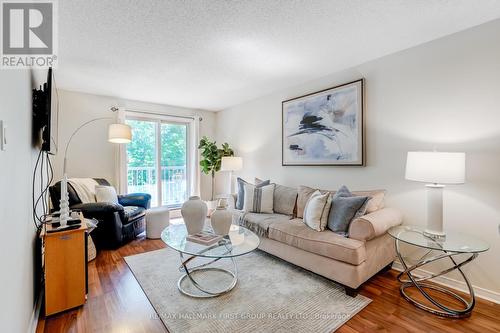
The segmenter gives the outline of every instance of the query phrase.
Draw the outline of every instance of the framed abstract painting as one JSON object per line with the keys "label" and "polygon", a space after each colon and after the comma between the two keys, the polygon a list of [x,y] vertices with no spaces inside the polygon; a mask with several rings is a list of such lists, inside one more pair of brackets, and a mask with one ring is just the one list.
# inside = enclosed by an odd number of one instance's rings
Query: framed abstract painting
{"label": "framed abstract painting", "polygon": [[364,79],[355,81],[310,94],[288,100],[282,102],[282,166],[300,165],[363,166],[364,162]]}

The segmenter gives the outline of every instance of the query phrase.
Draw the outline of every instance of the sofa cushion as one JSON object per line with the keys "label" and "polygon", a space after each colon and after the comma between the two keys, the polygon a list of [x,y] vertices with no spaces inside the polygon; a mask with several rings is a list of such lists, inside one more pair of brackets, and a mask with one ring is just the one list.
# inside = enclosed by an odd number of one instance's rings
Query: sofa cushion
{"label": "sofa cushion", "polygon": [[123,225],[128,223],[132,220],[139,218],[145,215],[145,211],[146,211],[143,207],[133,206],[124,206],[123,209],[124,209],[123,214],[124,215],[122,221]]}
{"label": "sofa cushion", "polygon": [[273,202],[274,208],[274,212],[291,216],[293,215],[298,193],[296,188],[293,188],[277,184],[276,185],[274,191],[274,204]]}
{"label": "sofa cushion", "polygon": [[290,220],[276,220],[269,225],[268,238],[310,252],[354,265],[358,265],[366,260],[366,256],[365,243],[361,241],[340,236],[331,231],[327,230],[320,232],[315,231],[306,226],[301,219],[294,219]]}
{"label": "sofa cushion", "polygon": [[[366,196],[370,197],[366,207],[366,213],[371,213],[380,209],[384,208],[385,190],[372,190],[368,191],[352,191],[352,194],[356,196]],[[303,218],[303,212],[306,204],[309,198],[316,189],[306,186],[298,186],[297,208],[296,217],[299,218]],[[323,193],[329,192],[333,195],[337,192],[333,190],[321,190],[320,188],[320,192]]]}
{"label": "sofa cushion", "polygon": [[235,211],[233,214],[233,219],[237,219],[237,223],[242,226],[254,232],[258,235],[262,237],[268,237],[268,229],[270,225],[274,222],[281,221],[287,221],[291,218],[289,216],[281,214],[271,214],[255,213]]}

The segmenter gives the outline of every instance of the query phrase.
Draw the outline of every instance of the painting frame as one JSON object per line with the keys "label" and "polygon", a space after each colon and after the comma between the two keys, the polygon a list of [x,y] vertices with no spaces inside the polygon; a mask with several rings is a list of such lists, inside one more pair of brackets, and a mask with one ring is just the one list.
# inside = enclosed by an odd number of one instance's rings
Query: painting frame
{"label": "painting frame", "polygon": [[[361,78],[356,80],[307,94],[282,101],[282,131],[281,135],[282,141],[282,166],[365,166],[366,157],[365,154],[365,79]],[[348,161],[341,161],[334,159],[319,161],[309,161],[305,160],[291,161],[289,157],[285,156],[286,151],[290,146],[285,147],[286,142],[289,137],[289,133],[284,133],[287,131],[286,122],[288,119],[286,112],[291,104],[302,101],[305,103],[309,99],[332,95],[352,86],[357,86],[356,109],[356,151],[356,158]],[[313,135],[309,133],[304,133],[307,135]],[[321,120],[323,118],[316,118]],[[304,110],[305,115],[307,114]]]}

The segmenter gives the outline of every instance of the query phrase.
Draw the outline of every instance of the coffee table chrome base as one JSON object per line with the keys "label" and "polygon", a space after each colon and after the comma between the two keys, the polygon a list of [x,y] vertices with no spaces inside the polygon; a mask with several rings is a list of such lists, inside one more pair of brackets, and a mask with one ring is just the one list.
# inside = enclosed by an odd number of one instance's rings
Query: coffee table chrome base
{"label": "coffee table chrome base", "polygon": [[[235,261],[233,257],[229,258],[233,265],[233,272],[229,270],[217,267],[206,267],[222,258],[217,258],[207,263],[190,268],[186,267],[189,262],[198,256],[192,256],[184,260],[183,254],[180,252],[181,262],[181,266],[178,268],[186,273],[179,278],[177,285],[178,289],[182,294],[195,298],[208,298],[220,296],[232,290],[237,285],[237,269]],[[222,274],[226,274],[232,277],[232,281],[222,290],[209,290],[205,287],[202,287],[198,281],[194,278],[195,273],[210,271],[219,272]],[[182,284],[187,278],[192,284],[195,287],[202,293],[200,294],[195,294],[183,288]]]}
{"label": "coffee table chrome base", "polygon": [[[415,265],[408,266],[401,255],[399,247],[399,242],[396,238],[395,242],[397,255],[405,270],[396,276],[401,283],[400,290],[401,295],[408,301],[419,308],[439,316],[454,318],[462,318],[470,316],[475,304],[475,298],[473,289],[471,284],[462,270],[461,267],[475,259],[479,255],[473,252],[469,257],[458,263],[453,257],[461,253],[442,251],[442,253],[430,258],[424,259],[431,251],[429,251]],[[469,301],[449,289],[433,284],[424,282],[448,273],[457,269],[468,287]],[[425,265],[446,258],[452,261],[453,266],[440,272],[421,277],[415,277],[412,273],[412,271]],[[447,307],[431,296],[425,289],[429,289],[434,290],[452,297],[458,301],[464,306],[460,309]],[[431,307],[417,300],[409,295],[406,291],[409,288],[415,288],[435,307]],[[409,279],[402,278],[405,274]]]}

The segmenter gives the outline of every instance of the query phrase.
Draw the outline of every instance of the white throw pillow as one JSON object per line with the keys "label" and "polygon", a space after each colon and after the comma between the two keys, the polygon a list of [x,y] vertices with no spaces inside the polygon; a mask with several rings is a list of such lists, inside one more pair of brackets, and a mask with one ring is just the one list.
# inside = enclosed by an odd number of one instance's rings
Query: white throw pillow
{"label": "white throw pillow", "polygon": [[330,193],[321,194],[320,190],[316,190],[310,197],[307,202],[305,206],[303,220],[306,225],[313,229],[317,231],[321,231],[325,230],[328,220],[328,215],[331,205],[332,198]]}
{"label": "white throw pillow", "polygon": [[274,190],[275,184],[272,184],[260,187],[257,187],[254,185],[246,183],[244,186],[244,195],[243,210],[247,212],[264,213],[273,213],[273,204]]}
{"label": "white throw pillow", "polygon": [[111,186],[97,185],[95,187],[96,202],[108,202],[116,204],[118,203],[118,197],[115,188]]}

